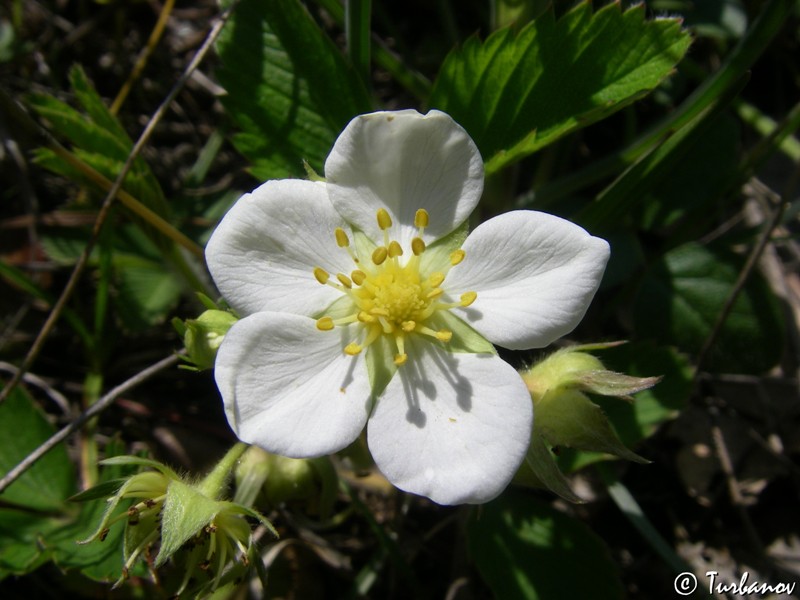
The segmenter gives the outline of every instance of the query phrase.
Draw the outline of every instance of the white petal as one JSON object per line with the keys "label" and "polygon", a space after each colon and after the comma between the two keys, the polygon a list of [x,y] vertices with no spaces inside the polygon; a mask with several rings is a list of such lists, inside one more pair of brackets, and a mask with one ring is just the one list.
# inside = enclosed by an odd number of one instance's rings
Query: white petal
{"label": "white petal", "polygon": [[422,115],[413,110],[394,112],[379,112],[357,117],[349,123],[337,140],[325,164],[325,171],[331,201],[344,218],[361,229],[378,243],[383,239],[375,221],[378,208],[386,208],[395,224],[390,233],[405,249],[416,231],[413,227],[415,212],[422,207],[430,213],[430,223],[423,239],[427,242],[437,239],[453,230],[467,218],[479,201],[483,186],[483,163],[477,148],[466,132],[445,113],[434,111]]}
{"label": "white petal", "polygon": [[377,403],[368,424],[368,444],[377,466],[392,483],[403,490],[428,497],[439,504],[486,503],[502,492],[515,474],[527,451],[532,425],[532,400],[517,371],[495,355],[447,353],[428,343],[415,342],[409,353],[409,361],[400,368]]}
{"label": "white petal", "polygon": [[343,336],[348,334],[346,326],[327,332],[317,330],[314,319],[283,313],[260,312],[238,321],[225,336],[216,359],[215,378],[223,399],[228,422],[241,440],[281,455],[298,458],[319,456],[338,451],[353,442],[362,430],[369,414],[371,393],[363,358],[346,356],[343,352]]}
{"label": "white petal", "polygon": [[329,286],[321,285],[312,274],[317,265],[332,274],[339,272],[349,273],[355,265],[345,250],[336,246],[334,228],[344,226],[344,222],[329,202],[324,184],[298,180],[280,180],[267,182],[252,192],[241,197],[225,216],[211,237],[206,248],[206,259],[214,281],[229,304],[244,315],[266,310],[313,316],[341,297],[341,293]]}
{"label": "white petal", "polygon": [[471,233],[462,247],[466,254],[465,260],[450,271],[444,286],[454,296],[467,291],[477,291],[477,299],[469,308],[453,310],[493,343],[513,350],[543,347],[574,329],[583,317],[600,283],[609,255],[609,247],[606,241],[589,235],[585,230],[568,221],[545,213],[529,211],[513,211],[494,218],[482,224]]}

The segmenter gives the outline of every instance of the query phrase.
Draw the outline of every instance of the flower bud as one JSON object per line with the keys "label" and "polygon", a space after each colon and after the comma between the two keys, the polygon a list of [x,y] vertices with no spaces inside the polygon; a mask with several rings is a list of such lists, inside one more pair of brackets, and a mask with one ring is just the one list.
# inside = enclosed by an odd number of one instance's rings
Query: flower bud
{"label": "flower bud", "polygon": [[215,309],[205,310],[197,319],[189,319],[184,322],[177,321],[172,322],[183,338],[187,353],[187,360],[199,370],[208,369],[213,367],[217,351],[225,335],[230,328],[238,319],[231,312]]}
{"label": "flower bud", "polygon": [[652,387],[660,378],[638,378],[606,370],[599,359],[581,350],[598,346],[570,348],[559,350],[521,374],[531,394],[535,416],[531,442],[527,457],[515,481],[519,483],[546,488],[571,501],[578,501],[547,448],[567,447],[585,451],[600,452],[641,463],[649,462],[624,446],[612,428],[602,409],[587,396],[585,392],[631,400],[630,394]]}

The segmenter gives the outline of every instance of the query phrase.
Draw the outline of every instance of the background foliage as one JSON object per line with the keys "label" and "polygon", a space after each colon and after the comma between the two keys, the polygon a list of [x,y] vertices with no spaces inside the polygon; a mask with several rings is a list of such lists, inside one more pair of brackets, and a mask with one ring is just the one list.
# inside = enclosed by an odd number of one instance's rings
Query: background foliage
{"label": "background foliage", "polygon": [[[182,346],[169,319],[195,317],[205,308],[197,292],[216,297],[202,264],[202,247],[219,218],[238,196],[268,178],[305,177],[304,160],[318,173],[337,134],[354,115],[379,109],[443,109],[474,137],[486,162],[487,183],[476,221],[516,208],[542,210],[572,219],[612,243],[612,258],[600,292],[572,342],[630,341],[597,353],[609,369],[639,376],[662,375],[664,380],[629,403],[596,397],[622,440],[652,464],[626,464],[569,448],[543,450],[566,474],[583,504],[569,504],[542,490],[516,488],[484,507],[442,507],[397,492],[353,455],[336,462],[342,483],[336,498],[326,489],[330,513],[300,499],[261,507],[280,531],[281,541],[262,540],[269,581],[266,596],[579,598],[671,598],[677,573],[717,570],[728,580],[797,581],[800,550],[798,443],[798,318],[800,314],[797,231],[800,104],[800,7],[790,0],[651,0],[631,7],[628,2],[404,2],[309,0],[158,2],[13,0],[0,7],[0,195],[0,366],[5,386],[21,364],[28,374],[0,406],[0,474],[6,473],[85,409],[102,404],[106,392]],[[118,465],[97,470],[98,459],[144,451],[188,472],[202,472],[233,442],[211,376],[170,367],[120,396],[100,417],[88,420],[0,494],[0,587],[3,597],[104,597],[122,567],[122,528],[113,529],[104,542],[76,546],[94,532],[103,510],[102,502],[75,504],[67,498],[92,485],[112,483],[130,471]],[[169,566],[155,584],[142,566],[114,596],[169,597]],[[176,83],[225,9],[230,17],[212,48],[186,80]],[[520,368],[541,357],[530,351],[503,355]],[[120,172],[130,167],[114,203],[104,202]],[[153,132],[132,163],[134,142],[151,122]],[[35,342],[61,296],[60,319]],[[248,593],[233,586],[219,590],[219,598]]]}

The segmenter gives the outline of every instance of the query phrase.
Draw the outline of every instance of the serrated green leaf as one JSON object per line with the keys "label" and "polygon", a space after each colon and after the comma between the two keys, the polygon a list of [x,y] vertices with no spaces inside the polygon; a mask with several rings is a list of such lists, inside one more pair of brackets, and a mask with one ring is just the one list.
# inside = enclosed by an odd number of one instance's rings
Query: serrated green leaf
{"label": "serrated green leaf", "polygon": [[[31,96],[28,101],[31,107],[41,116],[47,120],[57,136],[64,137],[74,145],[74,154],[112,181],[116,178],[134,145],[115,116],[110,113],[81,68],[76,66],[69,73],[74,92],[88,114],[84,114],[53,97],[41,94]],[[157,180],[147,164],[141,157],[137,156],[125,181],[125,188],[146,206],[161,216],[169,215],[167,203]],[[48,149],[40,149],[37,153],[37,160],[45,167],[77,181],[86,182],[85,176]]]}
{"label": "serrated green leaf", "polygon": [[224,67],[216,72],[228,94],[221,99],[242,132],[234,137],[234,145],[251,161],[253,174],[262,180],[291,176],[303,177],[303,159],[307,160],[316,171],[322,172],[323,163],[337,135],[353,116],[371,110],[371,102],[364,86],[344,60],[336,46],[325,35],[297,0],[242,0],[220,36],[217,47]]}
{"label": "serrated green leaf", "polygon": [[[64,511],[64,501],[72,493],[74,479],[73,468],[62,443],[47,453],[5,490],[1,498],[4,504],[40,511]],[[16,387],[0,408],[0,472],[5,473],[15,466],[56,432],[23,388]]]}
{"label": "serrated green leaf", "polygon": [[[744,264],[743,257],[722,251],[715,251],[692,242],[669,252],[653,265],[644,278],[634,305],[634,323],[639,337],[649,337],[662,343],[675,345],[689,353],[698,353],[711,332]],[[766,371],[779,361],[784,344],[786,331],[777,301],[758,272],[752,274],[735,303],[703,367],[717,372],[758,373]]]}
{"label": "serrated green leaf", "polygon": [[95,123],[106,130],[109,134],[120,141],[127,140],[129,146],[131,142],[126,132],[117,118],[109,110],[80,66],[71,68],[70,75],[70,81],[72,89],[81,105]]}
{"label": "serrated green leaf", "polygon": [[616,566],[612,560],[604,543],[583,523],[558,511],[522,492],[508,491],[498,499],[486,505],[470,520],[467,531],[470,552],[480,573],[491,589],[495,597],[505,600],[544,600],[568,598],[599,598],[610,600],[623,597],[623,589]]}
{"label": "serrated green leaf", "polygon": [[434,85],[430,106],[447,112],[468,131],[476,142],[486,162],[487,175],[534,152],[564,135],[606,117],[653,89],[666,77],[688,49],[691,39],[677,19],[663,18],[645,22],[643,4],[623,11],[618,3],[612,3],[592,14],[592,7],[585,1],[556,21],[550,10],[516,34],[509,28],[493,33],[483,44],[474,37],[448,56]]}

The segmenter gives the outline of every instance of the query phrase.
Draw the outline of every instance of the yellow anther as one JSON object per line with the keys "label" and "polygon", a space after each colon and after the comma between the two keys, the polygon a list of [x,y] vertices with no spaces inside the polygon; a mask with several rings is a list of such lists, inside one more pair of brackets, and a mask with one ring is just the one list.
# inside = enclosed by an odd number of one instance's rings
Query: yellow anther
{"label": "yellow anther", "polygon": [[325,284],[328,282],[330,275],[323,269],[319,267],[315,267],[313,272],[314,276],[320,284]]}
{"label": "yellow anther", "polygon": [[321,318],[317,320],[316,325],[317,328],[322,331],[329,331],[334,329],[334,323],[331,317],[326,316]]}
{"label": "yellow anther", "polygon": [[373,251],[372,256],[372,260],[375,265],[381,265],[386,259],[388,255],[388,251],[386,247],[380,246]]}
{"label": "yellow anther", "polygon": [[369,314],[365,311],[360,311],[357,316],[357,320],[363,323],[374,323],[377,319],[373,316]]}
{"label": "yellow anther", "polygon": [[338,246],[343,248],[349,246],[350,242],[348,237],[345,231],[341,228],[336,227],[335,232],[335,238]]}
{"label": "yellow anther", "polygon": [[344,352],[350,356],[354,356],[358,354],[362,351],[362,347],[354,342],[349,344],[344,348]]}
{"label": "yellow anther", "polygon": [[350,275],[352,280],[356,285],[360,286],[363,284],[367,277],[365,273],[359,270],[353,270]]}
{"label": "yellow anther", "polygon": [[475,301],[477,297],[477,293],[474,291],[470,291],[462,294],[460,298],[462,307],[466,307],[471,305]]}
{"label": "yellow anther", "polygon": [[391,241],[388,247],[387,251],[390,258],[394,258],[403,254],[403,249],[397,241]]}
{"label": "yellow anther", "polygon": [[411,240],[411,247],[414,255],[418,256],[422,254],[426,247],[425,243],[420,237],[416,237]]}
{"label": "yellow anther", "polygon": [[404,354],[399,354],[395,355],[394,360],[394,364],[398,366],[400,366],[406,363],[408,357],[407,354],[403,353]]}
{"label": "yellow anther", "polygon": [[447,330],[441,330],[435,333],[436,337],[436,338],[443,342],[449,342],[452,338],[452,332]]}
{"label": "yellow anther", "polygon": [[349,289],[352,288],[352,282],[349,277],[342,273],[338,273],[336,276],[340,283],[344,286]]}
{"label": "yellow anther", "polygon": [[436,287],[440,286],[445,279],[445,275],[440,272],[435,272],[430,275],[428,282],[432,287]]}
{"label": "yellow anther", "polygon": [[377,213],[377,219],[378,225],[381,230],[386,230],[392,226],[392,220],[388,212],[384,208],[380,208]]}
{"label": "yellow anther", "polygon": [[428,226],[429,222],[429,216],[428,212],[424,209],[418,209],[415,215],[415,219],[414,223],[416,228],[424,228]]}
{"label": "yellow anther", "polygon": [[427,298],[432,300],[433,299],[440,297],[444,292],[445,291],[441,288],[436,288],[432,289],[426,296]]}
{"label": "yellow anther", "polygon": [[413,321],[406,321],[401,324],[401,328],[404,332],[408,333],[413,332],[416,327],[416,323]]}
{"label": "yellow anther", "polygon": [[459,249],[450,254],[450,261],[453,266],[457,265],[463,261],[465,257],[465,250]]}

